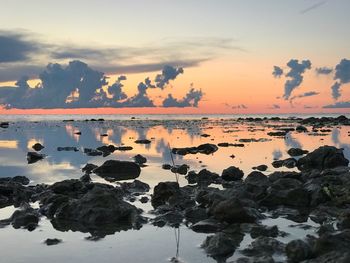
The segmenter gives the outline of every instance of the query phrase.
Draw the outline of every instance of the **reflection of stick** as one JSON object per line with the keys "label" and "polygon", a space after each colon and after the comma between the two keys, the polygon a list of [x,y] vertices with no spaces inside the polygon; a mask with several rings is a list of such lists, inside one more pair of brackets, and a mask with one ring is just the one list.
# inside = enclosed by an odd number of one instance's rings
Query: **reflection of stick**
{"label": "reflection of stick", "polygon": [[[174,169],[176,169],[174,159],[172,153],[171,146],[170,148],[170,143],[168,143],[169,151],[170,151],[170,155]],[[178,180],[178,175],[176,171],[174,172],[175,174],[176,182],[179,183]]]}
{"label": "reflection of stick", "polygon": [[180,228],[178,227],[179,228],[174,228],[175,237],[176,243],[176,257],[175,255],[176,259],[177,259],[179,255],[179,251],[180,235]]}

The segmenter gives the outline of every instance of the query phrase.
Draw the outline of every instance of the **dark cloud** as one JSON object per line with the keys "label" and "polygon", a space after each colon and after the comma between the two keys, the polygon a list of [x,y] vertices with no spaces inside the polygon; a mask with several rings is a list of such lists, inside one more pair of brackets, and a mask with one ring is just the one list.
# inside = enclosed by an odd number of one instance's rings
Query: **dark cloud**
{"label": "dark cloud", "polygon": [[290,97],[290,102],[293,102],[295,99],[314,96],[321,94],[319,92],[311,91],[307,92],[306,92],[302,94],[296,95],[291,98]]}
{"label": "dark cloud", "polygon": [[333,71],[333,69],[332,68],[324,67],[320,67],[315,69],[317,75],[328,75],[332,73]]}
{"label": "dark cloud", "polygon": [[157,75],[155,79],[156,87],[163,89],[168,84],[170,80],[174,80],[179,74],[183,74],[183,68],[176,68],[168,65],[163,68],[162,73]]}
{"label": "dark cloud", "polygon": [[247,109],[248,107],[247,106],[243,104],[241,104],[233,106],[230,108],[235,109]]}
{"label": "dark cloud", "polygon": [[283,74],[283,69],[277,66],[274,66],[274,68],[272,74],[275,78],[280,78]]}
{"label": "dark cloud", "polygon": [[341,93],[341,89],[342,85],[349,83],[350,83],[350,60],[346,59],[342,59],[339,64],[336,65],[335,69],[335,73],[334,80],[337,81],[333,84],[331,88],[332,92],[332,97],[336,100],[340,98],[342,94]]}
{"label": "dark cloud", "polygon": [[271,108],[274,109],[280,109],[281,107],[277,104],[273,104]]}
{"label": "dark cloud", "polygon": [[180,108],[187,107],[198,107],[198,104],[199,102],[202,98],[204,94],[203,93],[201,90],[196,90],[193,88],[191,88],[187,94],[181,99],[177,99],[175,98],[170,94],[168,94],[168,97],[162,102],[163,107],[182,107]]}
{"label": "dark cloud", "polygon": [[[304,74],[306,70],[311,69],[311,61],[309,60],[304,60],[299,63],[299,60],[295,59],[291,59],[287,64],[287,65],[290,69],[288,73],[285,74],[285,77],[288,78],[285,83],[284,88],[284,94],[283,96],[285,100],[289,99],[294,89],[298,88],[302,83],[303,81],[303,74]],[[279,72],[280,67],[274,66],[275,69],[273,73],[275,77],[275,75],[280,76],[282,75],[280,71]],[[277,72],[275,73],[276,69],[277,67]]]}
{"label": "dark cloud", "polygon": [[299,12],[302,14],[305,14],[318,8],[327,3],[327,1],[323,1],[316,3],[306,8]]}
{"label": "dark cloud", "polygon": [[[43,72],[39,74],[40,83],[35,87],[30,87],[28,84],[29,77],[25,76],[21,78],[16,82],[15,87],[0,87],[1,104],[7,108],[16,108],[23,109],[42,108],[46,109],[59,108],[80,108],[103,107],[157,107],[147,93],[148,89],[163,89],[163,86],[158,87],[151,82],[150,78],[146,78],[144,82],[140,82],[138,86],[138,92],[134,96],[128,97],[123,90],[124,86],[122,82],[126,80],[126,76],[122,75],[118,77],[114,84],[109,85],[107,76],[102,72],[92,69],[85,63],[76,60],[71,62],[66,66],[57,63],[53,64],[49,64]],[[178,105],[178,107],[197,107],[203,95],[203,93],[192,88],[186,96],[180,100],[173,99],[172,103]],[[161,83],[169,83],[170,80],[175,80],[178,75],[184,70],[167,65],[163,69],[161,74],[158,74],[155,81],[162,76]],[[170,74],[167,72],[176,72],[176,74]],[[169,99],[166,105],[169,106]]]}
{"label": "dark cloud", "polygon": [[349,108],[350,108],[350,101],[345,101],[343,102],[337,102],[333,104],[323,106],[323,108],[334,109]]}
{"label": "dark cloud", "polygon": [[31,55],[39,50],[40,50],[40,44],[34,41],[29,40],[28,36],[23,33],[15,33],[4,31],[0,31],[0,63],[20,62],[29,60]]}

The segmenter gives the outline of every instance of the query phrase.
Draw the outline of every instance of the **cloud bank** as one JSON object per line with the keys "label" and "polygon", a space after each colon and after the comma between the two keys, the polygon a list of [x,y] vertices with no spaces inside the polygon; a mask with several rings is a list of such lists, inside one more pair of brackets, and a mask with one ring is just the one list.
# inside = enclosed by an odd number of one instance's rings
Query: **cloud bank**
{"label": "cloud bank", "polygon": [[[83,62],[76,60],[69,62],[67,66],[56,63],[52,64],[48,64],[46,68],[39,76],[40,83],[35,87],[30,87],[28,83],[29,78],[25,75],[16,82],[15,87],[0,87],[0,103],[4,108],[31,109],[78,108],[111,107],[121,108],[124,107],[157,107],[147,93],[148,89],[158,89],[162,90],[172,81],[184,72],[183,68],[178,68],[167,65],[164,66],[162,72],[155,77],[153,85],[151,78],[146,78],[143,82],[139,82],[137,94],[129,97],[123,90],[123,82],[127,79],[125,75],[119,76],[115,83],[109,84],[107,76],[103,73],[93,69]],[[191,88],[184,98],[180,99],[175,99],[170,93],[162,104],[165,107],[197,107],[203,96],[202,91]]]}

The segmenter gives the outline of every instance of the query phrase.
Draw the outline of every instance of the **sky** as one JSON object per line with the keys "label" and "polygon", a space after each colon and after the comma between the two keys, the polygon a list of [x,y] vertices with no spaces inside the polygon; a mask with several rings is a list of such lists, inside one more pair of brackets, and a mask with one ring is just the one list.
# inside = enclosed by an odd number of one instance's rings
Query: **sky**
{"label": "sky", "polygon": [[69,0],[52,1],[42,0],[3,0],[0,6],[0,114],[45,113],[237,113],[295,113],[350,112],[350,36],[348,32],[350,0],[295,0],[291,1],[259,0],[132,0],[125,1],[111,0]]}

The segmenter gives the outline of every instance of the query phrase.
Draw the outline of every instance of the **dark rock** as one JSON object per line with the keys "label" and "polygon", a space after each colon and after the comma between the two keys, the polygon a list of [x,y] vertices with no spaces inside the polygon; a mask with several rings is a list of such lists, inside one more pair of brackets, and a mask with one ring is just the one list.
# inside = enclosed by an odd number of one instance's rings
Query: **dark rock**
{"label": "dark rock", "polygon": [[177,228],[179,227],[183,220],[183,214],[178,211],[174,210],[172,210],[165,213],[155,217],[156,218],[152,219],[152,224],[155,226],[162,227],[166,225]]}
{"label": "dark rock", "polygon": [[137,155],[133,157],[136,163],[139,164],[143,164],[147,162],[147,159],[143,156],[139,154],[137,154]]}
{"label": "dark rock", "polygon": [[80,150],[76,147],[57,147],[57,151],[72,151],[76,152]]}
{"label": "dark rock", "polygon": [[196,183],[201,186],[207,186],[213,183],[218,183],[219,178],[220,178],[218,174],[211,172],[210,171],[206,169],[202,169],[197,175],[194,171],[190,171],[186,177],[187,181],[188,179],[189,184],[194,184]]}
{"label": "dark rock", "polygon": [[300,262],[311,258],[312,256],[312,249],[309,244],[302,240],[298,239],[296,240],[294,240],[288,243],[286,247],[286,253],[289,261],[292,262]]}
{"label": "dark rock", "polygon": [[189,167],[187,164],[183,164],[181,165],[172,167],[171,170],[171,172],[176,173],[183,175],[186,175],[188,171]]}
{"label": "dark rock", "polygon": [[137,144],[149,144],[152,142],[150,140],[144,139],[139,139],[135,141],[133,141]]}
{"label": "dark rock", "polygon": [[244,175],[243,171],[238,168],[234,166],[230,166],[229,168],[223,170],[222,174],[221,176],[223,180],[228,181],[233,181],[240,180],[242,179]]}
{"label": "dark rock", "polygon": [[120,147],[115,147],[115,150],[124,151],[129,151],[133,149],[133,147],[129,146],[118,146]]}
{"label": "dark rock", "polygon": [[342,149],[338,149],[332,146],[322,146],[298,160],[297,165],[299,170],[304,171],[315,169],[320,170],[324,170],[328,168],[334,168],[340,166],[348,166],[349,162],[344,156]]}
{"label": "dark rock", "polygon": [[169,164],[163,164],[162,167],[162,169],[167,170],[169,170],[173,167]]}
{"label": "dark rock", "polygon": [[89,163],[88,163],[82,168],[82,172],[89,174],[92,173],[93,170],[98,167],[97,165]]}
{"label": "dark rock", "polygon": [[274,226],[269,227],[269,226],[258,225],[252,227],[251,230],[250,234],[252,238],[256,238],[260,236],[271,237],[277,237],[279,233],[278,227],[276,225]]}
{"label": "dark rock", "polygon": [[221,147],[244,147],[244,144],[240,143],[239,144],[235,143],[236,144],[228,143],[218,143],[218,146]]}
{"label": "dark rock", "polygon": [[37,210],[36,210],[32,208],[27,204],[25,204],[20,210],[16,210],[9,219],[1,220],[2,222],[0,223],[5,224],[10,224],[10,222],[15,229],[23,228],[32,231],[38,226],[38,224],[40,216]]}
{"label": "dark rock", "polygon": [[307,132],[308,131],[306,127],[301,125],[300,125],[296,127],[296,131],[299,132]]}
{"label": "dark rock", "polygon": [[198,146],[198,147],[177,148],[173,148],[172,151],[173,154],[185,155],[190,154],[195,154],[200,153],[209,155],[217,151],[218,149],[218,147],[216,145],[207,143],[208,144],[203,144]]}
{"label": "dark rock", "polygon": [[[104,152],[94,149],[88,148],[84,148],[83,152],[88,156],[103,156],[101,155],[107,156],[104,153]],[[107,154],[109,154],[108,152]]]}
{"label": "dark rock", "polygon": [[243,255],[250,256],[271,256],[275,254],[283,254],[285,249],[285,245],[281,242],[273,238],[269,237],[259,237],[253,241],[247,248],[241,251]]}
{"label": "dark rock", "polygon": [[27,160],[28,164],[31,164],[43,159],[45,156],[45,155],[34,152],[28,152],[27,155]]}
{"label": "dark rock", "polygon": [[290,156],[294,157],[295,156],[299,156],[309,153],[307,152],[309,151],[298,148],[290,148],[287,152]]}
{"label": "dark rock", "polygon": [[141,171],[140,166],[133,162],[123,161],[113,160],[109,160],[105,162],[100,166],[92,171],[96,174],[102,177],[108,181],[114,181],[125,180],[134,179],[138,177],[139,177]]}
{"label": "dark rock", "polygon": [[134,180],[133,182],[129,183],[130,182],[121,183],[120,185],[123,190],[128,193],[142,193],[147,192],[150,190],[150,186],[149,185],[138,180]]}
{"label": "dark rock", "polygon": [[223,229],[224,225],[220,222],[214,219],[205,219],[203,220],[198,222],[192,225],[191,228],[194,232],[201,233],[214,233],[218,232]]}
{"label": "dark rock", "polygon": [[150,199],[146,196],[144,196],[140,198],[140,202],[143,203],[147,203],[149,200]]}
{"label": "dark rock", "polygon": [[301,178],[301,174],[296,172],[292,172],[276,171],[278,172],[274,172],[268,176],[269,181],[274,182],[280,179],[293,179],[300,180]]}
{"label": "dark rock", "polygon": [[44,148],[46,148],[44,146],[39,143],[35,143],[32,147],[35,151],[39,151],[43,149]]}
{"label": "dark rock", "polygon": [[227,258],[228,258],[233,255],[233,254],[238,246],[239,246],[243,239],[243,234],[239,233],[238,233],[234,235],[230,235],[223,233],[217,233],[217,234],[210,236],[208,236],[201,246],[205,251],[207,254],[215,259],[219,262],[225,262]]}
{"label": "dark rock", "polygon": [[282,137],[286,136],[288,132],[284,131],[277,131],[273,132],[268,132],[267,135],[271,136]]}
{"label": "dark rock", "polygon": [[186,220],[192,223],[196,223],[200,221],[204,220],[208,218],[208,216],[206,212],[206,209],[199,207],[195,206],[197,207],[191,207],[185,210],[185,216]]}
{"label": "dark rock", "polygon": [[9,122],[1,122],[0,125],[1,128],[8,128],[9,126]]}
{"label": "dark rock", "polygon": [[245,179],[245,183],[249,184],[266,185],[269,183],[269,180],[267,176],[260,172],[254,171],[249,174],[248,175]]}
{"label": "dark rock", "polygon": [[53,238],[54,239],[49,238],[45,240],[44,243],[49,246],[54,245],[56,245],[62,242],[62,241],[61,239]]}
{"label": "dark rock", "polygon": [[268,168],[268,166],[266,165],[260,165],[252,168],[255,170],[262,171],[266,171]]}
{"label": "dark rock", "polygon": [[297,160],[293,158],[288,158],[284,160],[277,160],[273,162],[272,161],[272,166],[275,168],[286,167],[290,169],[296,167],[297,163]]}
{"label": "dark rock", "polygon": [[167,203],[170,197],[175,196],[180,194],[180,190],[179,185],[177,182],[160,182],[154,189],[154,193],[153,193],[151,202],[153,207],[156,208]]}

